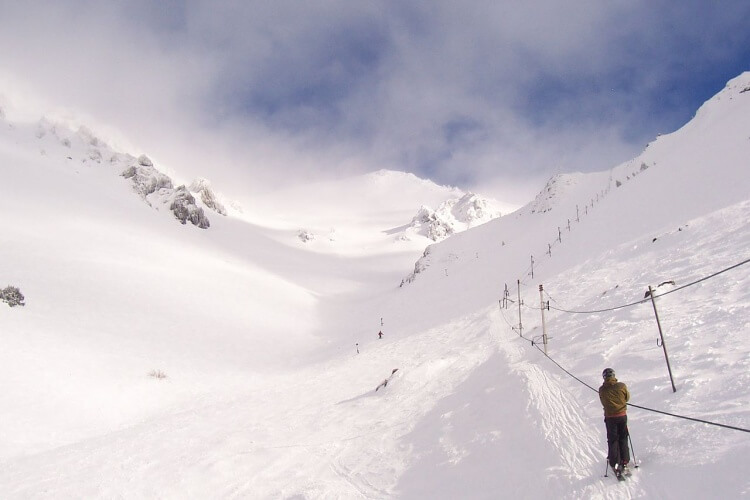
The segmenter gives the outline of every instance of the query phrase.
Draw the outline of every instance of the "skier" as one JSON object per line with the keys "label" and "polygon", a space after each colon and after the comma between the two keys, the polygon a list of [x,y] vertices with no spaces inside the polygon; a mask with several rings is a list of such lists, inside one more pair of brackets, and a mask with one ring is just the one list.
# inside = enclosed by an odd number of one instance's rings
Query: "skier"
{"label": "skier", "polygon": [[626,472],[630,457],[628,445],[628,434],[626,408],[630,395],[626,385],[616,379],[614,369],[606,368],[602,373],[604,381],[599,390],[599,396],[604,410],[608,447],[608,461],[618,479],[625,479],[621,476]]}
{"label": "skier", "polygon": [[383,334],[382,331],[379,331],[378,335],[379,339],[382,339]]}
{"label": "skier", "polygon": [[384,388],[386,387],[389,381],[398,370],[398,368],[396,368],[392,370],[391,376],[390,376],[384,380],[381,384],[379,384],[375,391],[377,392],[381,387]]}

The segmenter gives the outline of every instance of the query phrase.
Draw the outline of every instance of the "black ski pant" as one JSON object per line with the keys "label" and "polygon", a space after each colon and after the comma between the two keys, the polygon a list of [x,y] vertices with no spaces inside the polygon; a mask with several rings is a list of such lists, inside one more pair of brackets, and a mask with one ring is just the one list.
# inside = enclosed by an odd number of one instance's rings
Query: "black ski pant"
{"label": "black ski pant", "polygon": [[608,458],[610,466],[614,467],[615,464],[624,464],[629,462],[630,458],[628,443],[628,438],[629,434],[627,426],[627,415],[616,417],[605,417],[604,421],[606,426],[608,447]]}

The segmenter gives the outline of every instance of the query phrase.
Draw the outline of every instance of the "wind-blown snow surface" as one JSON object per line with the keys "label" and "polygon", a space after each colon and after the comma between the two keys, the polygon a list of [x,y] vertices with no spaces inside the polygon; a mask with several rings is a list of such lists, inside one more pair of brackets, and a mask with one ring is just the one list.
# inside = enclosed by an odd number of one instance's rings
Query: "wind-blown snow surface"
{"label": "wind-blown snow surface", "polygon": [[[387,211],[400,198],[381,195],[365,217],[356,204],[342,245],[300,242],[295,221],[286,215],[249,222],[252,206],[244,216],[214,217],[209,231],[177,224],[145,205],[105,168],[71,164],[23,146],[21,125],[0,134],[0,286],[15,285],[26,295],[26,307],[0,307],[3,342],[0,358],[0,498],[739,498],[750,496],[750,483],[745,474],[750,434],[630,408],[630,427],[639,468],[624,485],[603,476],[606,451],[601,409],[594,391],[565,374],[510,327],[518,324],[517,304],[499,308],[506,283],[514,300],[519,279],[524,337],[537,339],[542,335],[538,285],[542,283],[553,308],[545,312],[550,356],[590,386],[599,386],[601,369],[610,365],[630,388],[634,404],[749,429],[750,425],[750,263],[656,300],[678,392],[672,392],[650,302],[595,314],[569,314],[563,310],[600,310],[640,301],[649,285],[671,290],[750,259],[750,90],[750,74],[745,73],[705,105],[688,126],[651,144],[641,156],[608,172],[557,176],[528,207],[433,245],[414,281],[398,287],[422,251],[406,242],[366,237],[358,247],[355,227],[367,223],[388,233],[409,209],[401,202],[397,218]],[[163,370],[166,380],[147,376],[151,370]],[[384,389],[374,388],[398,369]]]}

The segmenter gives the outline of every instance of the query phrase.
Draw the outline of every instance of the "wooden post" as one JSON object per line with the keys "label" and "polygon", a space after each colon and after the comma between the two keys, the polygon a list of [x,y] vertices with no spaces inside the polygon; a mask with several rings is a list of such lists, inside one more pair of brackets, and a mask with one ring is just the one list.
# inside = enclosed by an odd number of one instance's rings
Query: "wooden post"
{"label": "wooden post", "polygon": [[670,379],[673,391],[676,392],[676,388],[674,382],[670,364],[665,343],[662,329],[659,318],[658,313],[655,302],[654,294],[653,290],[651,286],[649,286],[649,293],[653,307],[661,340],[661,346],[663,349]]}

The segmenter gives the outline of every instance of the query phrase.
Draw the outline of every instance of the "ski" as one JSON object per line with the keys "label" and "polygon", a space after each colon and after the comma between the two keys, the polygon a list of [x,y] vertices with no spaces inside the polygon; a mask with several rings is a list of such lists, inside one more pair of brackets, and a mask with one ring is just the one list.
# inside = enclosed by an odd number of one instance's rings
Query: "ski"
{"label": "ski", "polygon": [[[618,481],[619,482],[625,481],[627,477],[630,477],[632,473],[627,467],[624,471],[611,468],[612,471],[614,476]],[[605,477],[609,477],[607,473],[605,473]]]}
{"label": "ski", "polygon": [[621,471],[612,469],[614,470],[614,474],[618,481],[619,482],[621,482],[626,480],[625,476]]}

